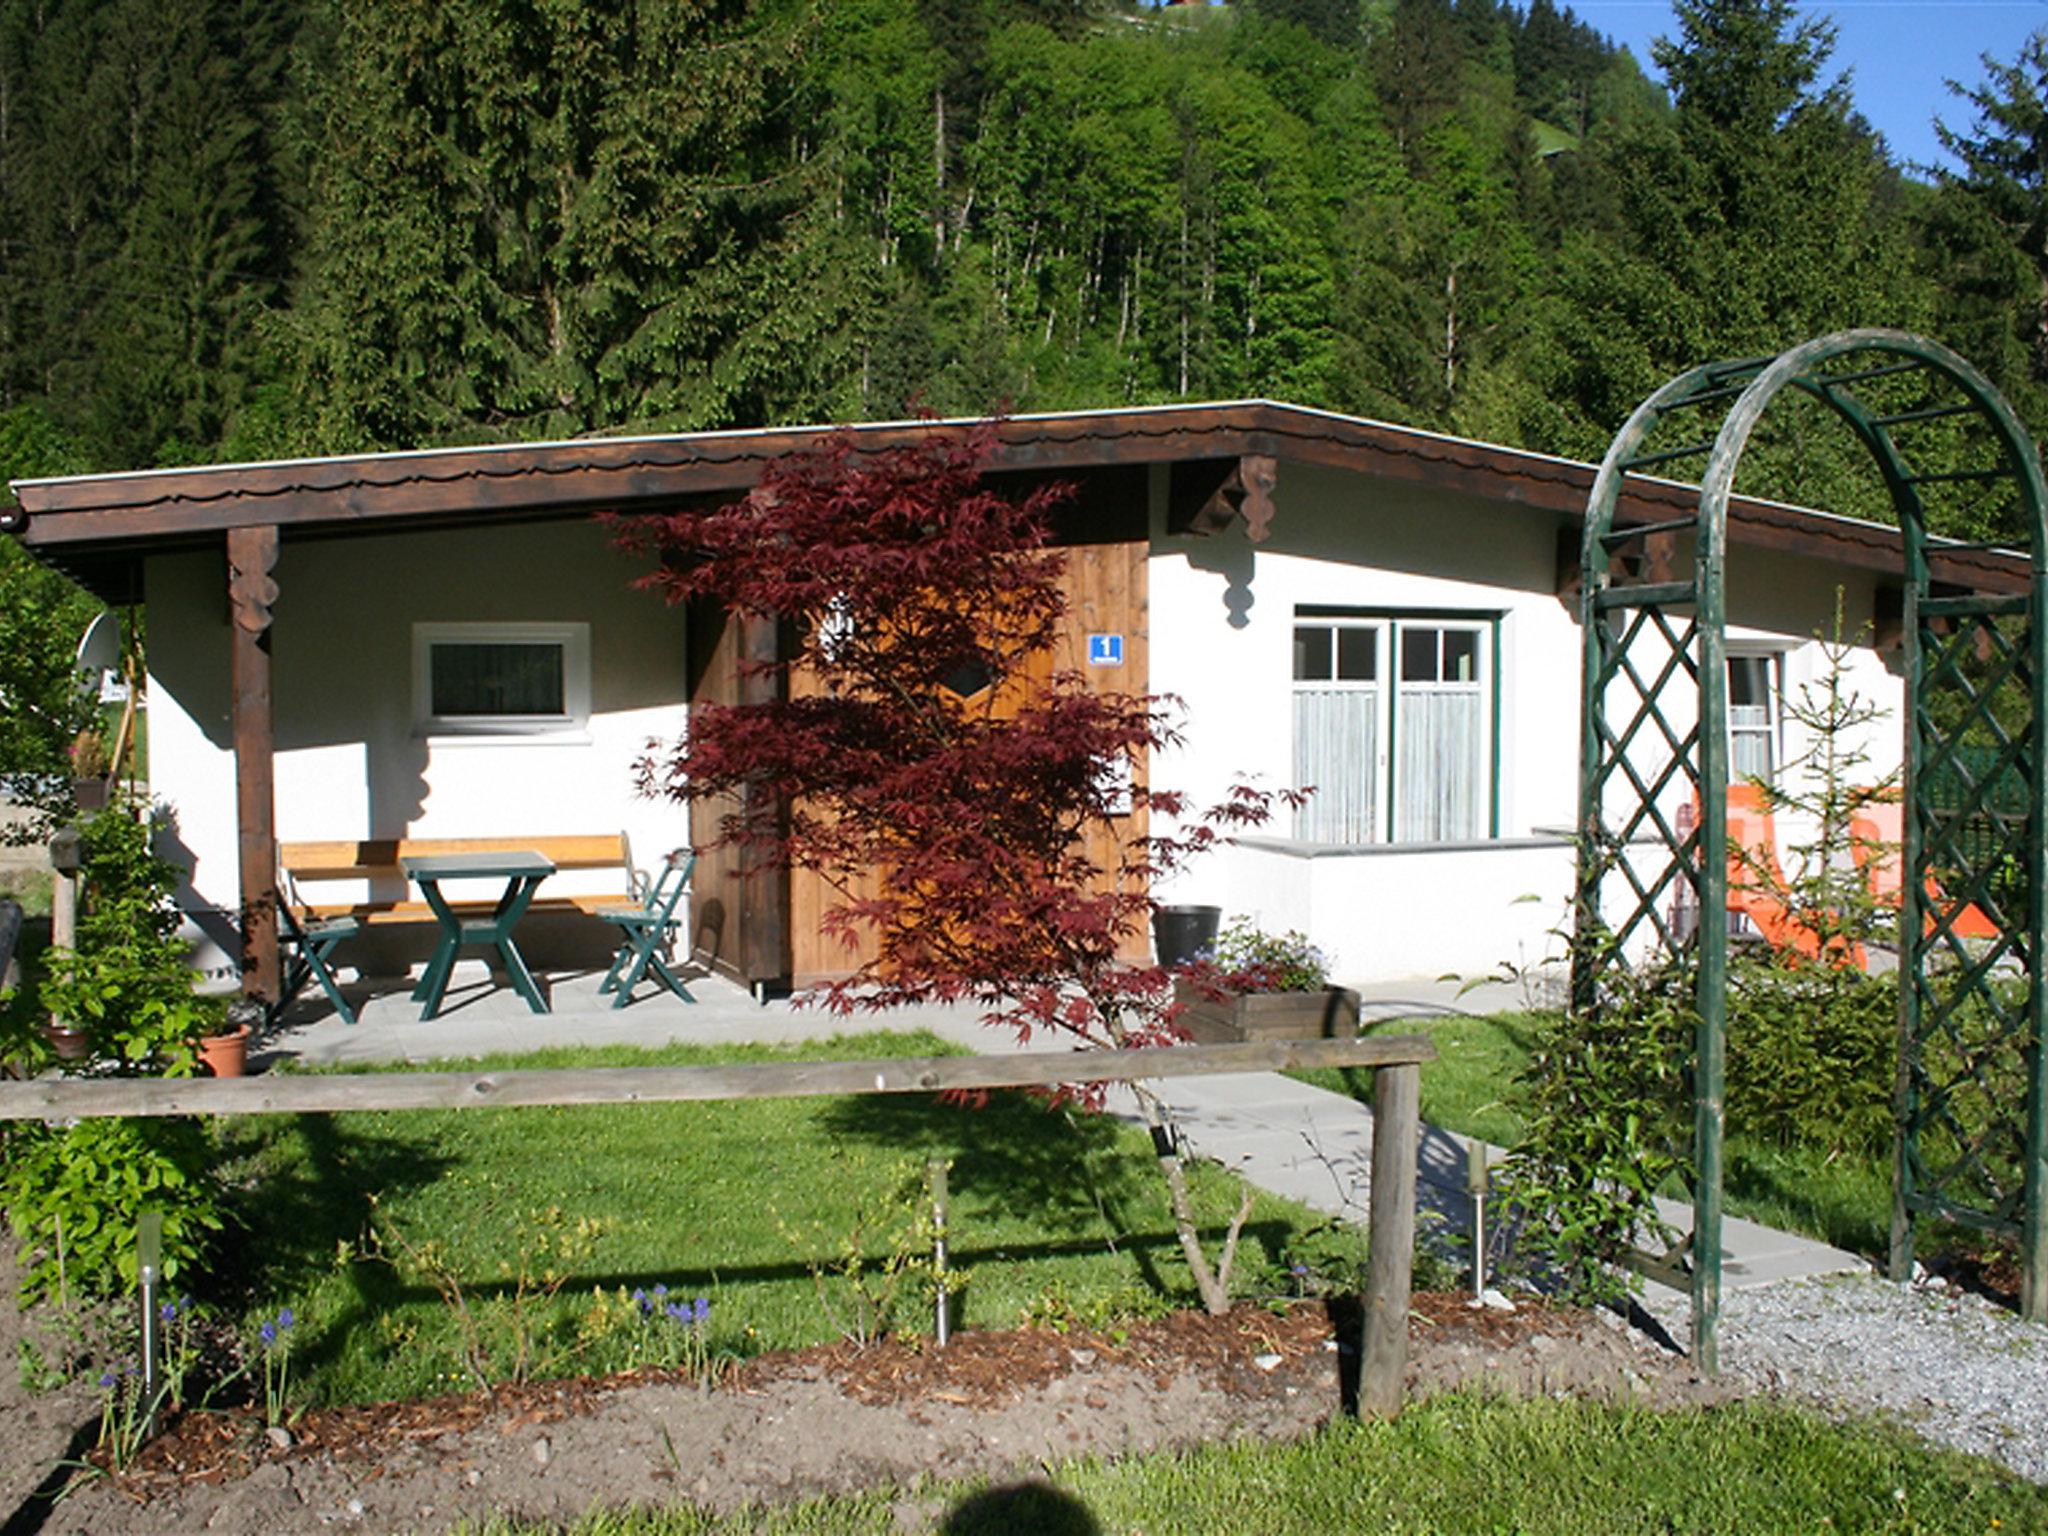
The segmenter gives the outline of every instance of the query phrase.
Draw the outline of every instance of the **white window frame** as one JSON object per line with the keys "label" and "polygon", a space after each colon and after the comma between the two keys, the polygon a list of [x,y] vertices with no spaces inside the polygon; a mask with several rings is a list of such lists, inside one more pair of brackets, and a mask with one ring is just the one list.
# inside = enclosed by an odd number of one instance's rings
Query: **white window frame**
{"label": "white window frame", "polygon": [[[1788,653],[1782,647],[1753,643],[1729,643],[1725,651],[1728,690],[1727,741],[1730,783],[1746,782],[1752,775],[1736,773],[1738,735],[1763,736],[1769,754],[1770,772],[1759,777],[1766,783],[1775,783],[1785,764],[1783,701]],[[1734,716],[1734,671],[1736,664],[1762,662],[1766,719],[1762,726],[1737,727]]]}
{"label": "white window frame", "polygon": [[[1477,746],[1484,804],[1480,817],[1481,829],[1474,837],[1453,839],[1459,842],[1490,842],[1499,836],[1500,756],[1495,743],[1500,728],[1498,679],[1500,615],[1483,611],[1296,609],[1289,632],[1304,628],[1376,630],[1376,676],[1372,681],[1291,679],[1289,691],[1375,689],[1373,788],[1366,844],[1395,844],[1395,808],[1399,802],[1397,716],[1404,690],[1443,689],[1444,683],[1404,683],[1400,675],[1402,634],[1411,629],[1453,630],[1476,635],[1476,675],[1471,684],[1480,701],[1481,736]],[[1303,826],[1313,823],[1313,809],[1308,807],[1295,811],[1295,835],[1309,837]],[[1290,725],[1290,746],[1298,741],[1299,723]],[[1332,638],[1332,666],[1335,671],[1336,641]]]}
{"label": "white window frame", "polygon": [[[590,625],[586,623],[500,622],[419,622],[412,625],[412,690],[415,733],[424,736],[511,737],[579,737],[588,724],[591,696]],[[560,714],[436,715],[432,709],[432,653],[436,644],[555,644],[561,649],[564,711]]]}

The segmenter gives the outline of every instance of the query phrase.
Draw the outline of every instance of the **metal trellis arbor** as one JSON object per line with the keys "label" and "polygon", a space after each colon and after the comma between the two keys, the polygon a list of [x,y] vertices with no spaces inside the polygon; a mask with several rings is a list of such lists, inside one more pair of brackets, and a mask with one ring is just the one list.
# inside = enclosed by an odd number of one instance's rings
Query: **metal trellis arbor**
{"label": "metal trellis arbor", "polygon": [[[1721,1283],[1722,1155],[1728,944],[1726,522],[1737,464],[1767,406],[1789,387],[1845,423],[1881,475],[1902,531],[1906,694],[1899,1031],[1891,1266],[1896,1277],[1911,1269],[1913,1217],[1930,1213],[2020,1238],[2024,1265],[2022,1312],[2048,1318],[2048,992],[2040,983],[2048,845],[2048,789],[2041,750],[2048,668],[2048,496],[2035,446],[1998,390],[1962,358],[1923,336],[1859,329],[1816,339],[1777,356],[1716,362],[1676,377],[1641,403],[1610,445],[1589,498],[1582,548],[1583,707],[1572,1008],[1587,1013],[1625,1005],[1621,981],[1648,962],[1691,997],[1693,1234],[1662,1262],[1689,1269],[1694,1360],[1712,1372]],[[1703,460],[1694,516],[1618,527],[1614,516],[1624,476]],[[2022,595],[1965,591],[1930,579],[1930,551],[2026,550],[2030,588]],[[1931,538],[1927,502],[1937,494],[2003,498],[1983,523],[2022,531],[1981,545]]]}

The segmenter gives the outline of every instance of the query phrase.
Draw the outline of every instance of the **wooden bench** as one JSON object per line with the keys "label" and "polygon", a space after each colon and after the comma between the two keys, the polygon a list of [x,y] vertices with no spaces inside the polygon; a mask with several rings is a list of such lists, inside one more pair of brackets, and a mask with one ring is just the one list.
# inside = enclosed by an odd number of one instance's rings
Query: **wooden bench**
{"label": "wooden bench", "polygon": [[[287,897],[303,914],[316,918],[349,917],[366,926],[434,922],[436,917],[425,901],[414,897],[369,897],[350,902],[325,902],[301,898],[291,887],[339,881],[406,881],[398,861],[409,856],[525,850],[541,853],[563,871],[617,870],[619,879],[601,889],[551,896],[542,891],[526,909],[531,913],[579,913],[596,917],[601,909],[643,899],[645,882],[633,865],[625,833],[548,836],[289,842],[279,844],[279,867],[286,877]],[[450,903],[455,911],[487,912],[496,902],[492,899]]]}

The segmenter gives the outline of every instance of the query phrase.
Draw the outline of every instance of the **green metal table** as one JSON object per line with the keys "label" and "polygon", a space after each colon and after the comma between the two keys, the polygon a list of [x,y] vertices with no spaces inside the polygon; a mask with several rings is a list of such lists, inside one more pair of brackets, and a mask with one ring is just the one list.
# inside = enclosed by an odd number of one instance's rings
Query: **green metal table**
{"label": "green metal table", "polygon": [[[408,856],[399,861],[404,874],[418,885],[441,927],[438,945],[411,997],[422,1004],[421,1020],[435,1018],[461,948],[488,944],[496,948],[514,987],[537,1015],[549,1011],[513,938],[513,931],[541,882],[556,871],[556,864],[536,851],[510,851]],[[453,909],[440,887],[445,880],[503,878],[506,888],[488,916],[467,919]]]}

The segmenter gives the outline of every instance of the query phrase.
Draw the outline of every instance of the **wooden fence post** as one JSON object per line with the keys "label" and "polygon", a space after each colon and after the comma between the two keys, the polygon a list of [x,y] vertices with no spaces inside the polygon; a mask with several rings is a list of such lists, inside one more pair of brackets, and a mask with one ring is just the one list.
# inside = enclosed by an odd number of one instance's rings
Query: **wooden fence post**
{"label": "wooden fence post", "polygon": [[1417,1166],[1419,1135],[1419,1065],[1405,1064],[1378,1068],[1375,1074],[1374,1128],[1370,1173],[1368,1282],[1363,1320],[1357,1412],[1362,1416],[1391,1416],[1399,1410],[1405,1395],[1405,1371],[1415,1223]]}

